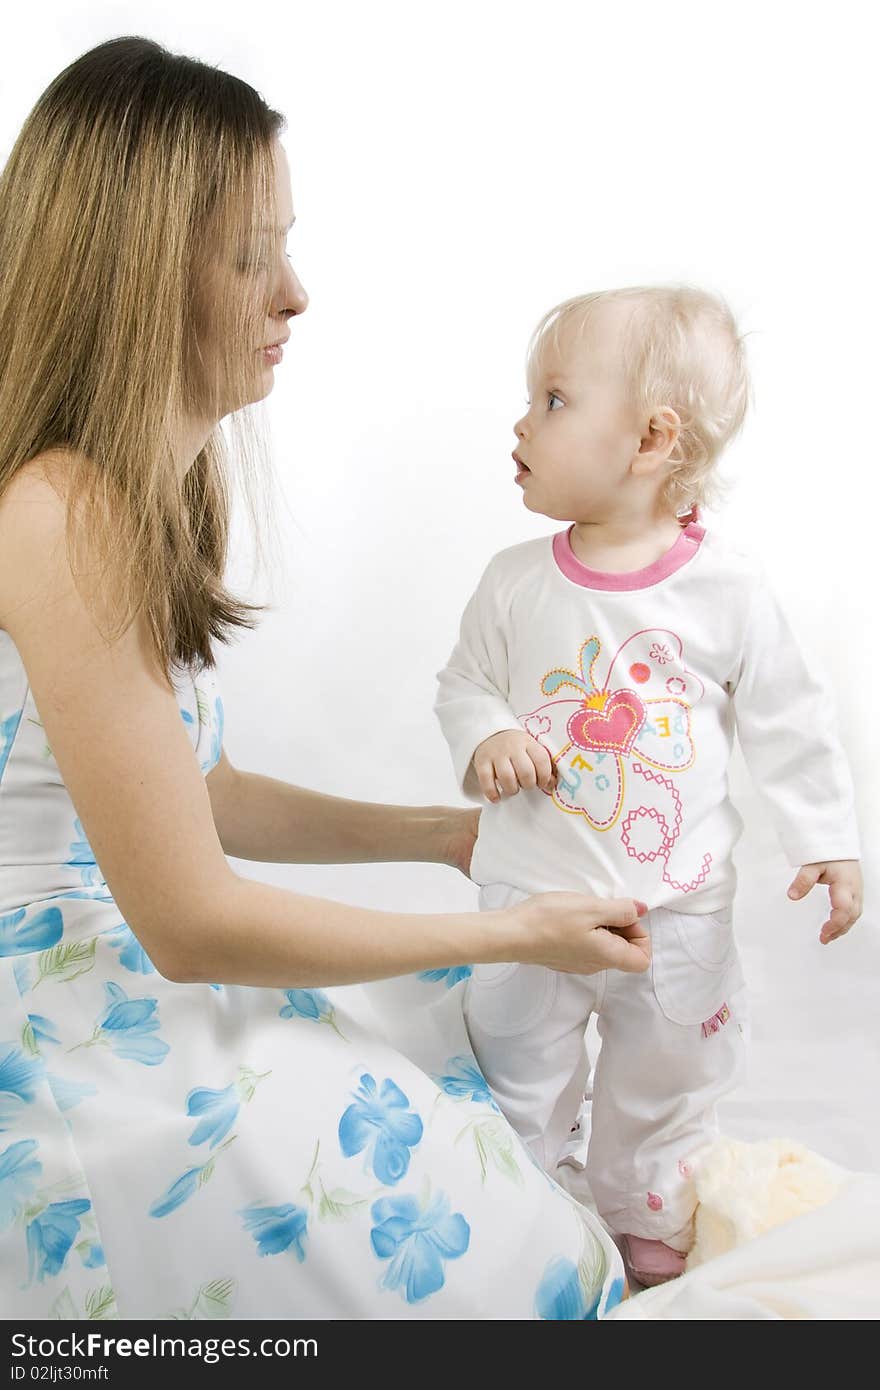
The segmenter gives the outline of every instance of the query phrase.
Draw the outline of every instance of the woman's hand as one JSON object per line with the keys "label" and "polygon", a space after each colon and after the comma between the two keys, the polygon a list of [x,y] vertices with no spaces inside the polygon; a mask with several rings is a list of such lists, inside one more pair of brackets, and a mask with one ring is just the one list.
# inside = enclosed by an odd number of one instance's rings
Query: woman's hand
{"label": "woman's hand", "polygon": [[445,830],[441,861],[461,871],[466,877],[470,877],[470,867],[477,836],[481,810],[477,809],[450,810],[448,825]]}
{"label": "woman's hand", "polygon": [[651,957],[650,939],[639,918],[647,912],[646,904],[630,899],[600,899],[572,892],[549,892],[532,896],[505,911],[520,937],[520,945],[510,959],[577,974],[593,974],[609,968],[638,973],[648,969]]}

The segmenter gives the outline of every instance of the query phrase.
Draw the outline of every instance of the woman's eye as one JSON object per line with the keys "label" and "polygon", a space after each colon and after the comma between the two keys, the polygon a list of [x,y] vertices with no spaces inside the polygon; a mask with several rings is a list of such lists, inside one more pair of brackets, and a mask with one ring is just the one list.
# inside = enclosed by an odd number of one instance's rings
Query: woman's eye
{"label": "woman's eye", "polygon": [[554,410],[553,402],[557,401],[561,407],[564,403],[561,398],[555,392],[548,392],[548,410]]}
{"label": "woman's eye", "polygon": [[[238,268],[241,273],[258,273],[271,270],[271,266],[267,261],[244,261],[239,263]],[[292,258],[290,254],[285,253],[285,258],[292,264]]]}

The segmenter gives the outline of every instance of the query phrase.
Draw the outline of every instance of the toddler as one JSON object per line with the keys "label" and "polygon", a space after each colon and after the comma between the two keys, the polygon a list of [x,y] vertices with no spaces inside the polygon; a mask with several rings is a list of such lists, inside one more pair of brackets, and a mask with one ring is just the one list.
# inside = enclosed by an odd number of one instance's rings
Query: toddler
{"label": "toddler", "polygon": [[681,1272],[693,1238],[692,1156],[716,1135],[715,1103],[741,1076],[746,1025],[744,982],[732,930],[735,877],[731,854],[743,825],[728,796],[728,764],[734,731],[796,874],[788,895],[799,899],[818,881],[830,889],[831,911],[819,937],[825,943],[845,933],[861,913],[861,877],[851,778],[816,665],[805,661],[757,564],[698,520],[699,508],[717,492],[716,463],[744,420],[749,388],[742,341],[725,301],[692,286],[641,286],[579,296],[553,308],[535,329],[528,355],[529,410],[516,425],[515,479],[528,509],[569,525],[552,535],[512,546],[493,557],[463,615],[459,640],[440,678],[436,709],[461,788],[473,799],[486,798],[471,870],[484,909],[501,908],[539,891],[564,890],[643,901],[653,950],[650,971],[579,976],[517,963],[475,966],[465,994],[465,1016],[474,1052],[501,1108],[541,1164],[552,1172],[563,1153],[589,1075],[584,1030],[594,1012],[602,1044],[595,1072],[586,1173],[598,1211],[620,1240],[630,1271],[641,1283],[656,1284]]}

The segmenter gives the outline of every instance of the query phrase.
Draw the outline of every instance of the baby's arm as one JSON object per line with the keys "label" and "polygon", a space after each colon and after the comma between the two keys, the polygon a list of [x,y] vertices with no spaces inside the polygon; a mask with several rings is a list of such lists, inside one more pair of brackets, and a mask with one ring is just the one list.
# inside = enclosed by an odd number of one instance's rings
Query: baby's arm
{"label": "baby's arm", "polygon": [[829,886],[832,911],[819,932],[823,944],[847,932],[862,912],[862,885],[852,780],[847,758],[836,731],[833,701],[826,684],[804,658],[779,605],[763,578],[755,581],[739,670],[731,683],[738,735],[749,769],[773,819],[789,864],[799,870],[788,890],[791,898],[801,899],[818,881]]}
{"label": "baby's arm", "polygon": [[556,778],[550,756],[540,743],[524,730],[509,703],[508,623],[496,589],[494,568],[491,561],[463,613],[458,641],[445,668],[438,675],[438,691],[434,708],[451,751],[456,777],[464,793],[475,800],[482,794],[495,803],[502,794],[513,795],[521,786],[551,788]]}

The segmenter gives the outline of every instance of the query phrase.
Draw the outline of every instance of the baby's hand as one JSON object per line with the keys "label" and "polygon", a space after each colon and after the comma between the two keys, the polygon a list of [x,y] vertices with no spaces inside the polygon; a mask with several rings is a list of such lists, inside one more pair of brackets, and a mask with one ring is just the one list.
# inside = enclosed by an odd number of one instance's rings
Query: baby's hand
{"label": "baby's hand", "polygon": [[522,787],[526,789],[538,787],[550,793],[556,784],[556,770],[549,753],[537,740],[523,730],[506,730],[493,735],[479,744],[473,755],[473,765],[482,793],[491,802],[500,801],[500,794],[513,795]]}
{"label": "baby's hand", "polygon": [[831,914],[820,930],[820,941],[825,944],[845,934],[858,919],[862,912],[863,886],[859,860],[843,860],[807,864],[800,869],[788,890],[788,896],[797,900],[805,896],[817,882],[827,884],[830,890]]}

